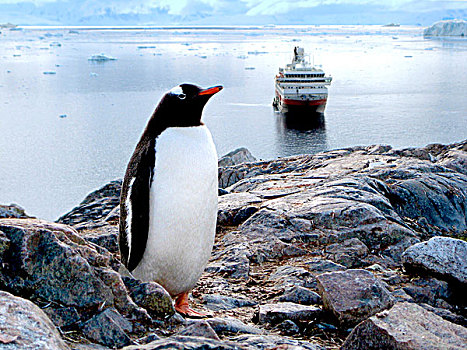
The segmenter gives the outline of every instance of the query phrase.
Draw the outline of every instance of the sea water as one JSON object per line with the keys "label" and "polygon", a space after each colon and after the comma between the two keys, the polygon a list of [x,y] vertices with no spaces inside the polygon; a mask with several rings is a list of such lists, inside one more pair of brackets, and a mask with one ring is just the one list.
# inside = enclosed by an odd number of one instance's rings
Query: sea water
{"label": "sea water", "polygon": [[[14,31],[3,29],[0,38],[0,204],[19,203],[29,214],[48,219],[55,219],[78,204],[86,194],[111,180],[123,177],[126,165],[150,115],[165,92],[184,81],[205,87],[222,84],[225,89],[210,100],[204,111],[204,122],[211,130],[220,156],[239,147],[246,147],[260,160],[359,145],[388,144],[396,148],[423,146],[430,143],[450,143],[467,139],[467,39],[423,39],[421,27],[342,26],[268,26],[264,27],[160,28],[53,28],[27,27]],[[274,77],[280,67],[292,61],[293,47],[302,46],[311,59],[333,77],[323,123],[318,126],[291,122],[273,110]],[[107,56],[109,60],[89,59],[96,55]]]}

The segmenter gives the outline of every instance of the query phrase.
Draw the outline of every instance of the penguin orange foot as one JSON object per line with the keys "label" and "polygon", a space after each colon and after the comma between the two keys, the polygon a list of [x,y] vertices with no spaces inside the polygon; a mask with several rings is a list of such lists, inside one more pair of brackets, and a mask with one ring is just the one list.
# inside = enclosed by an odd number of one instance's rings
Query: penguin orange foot
{"label": "penguin orange foot", "polygon": [[179,294],[175,298],[175,310],[181,314],[187,316],[187,317],[198,318],[208,317],[212,315],[194,310],[189,307],[188,296],[188,292],[187,292]]}

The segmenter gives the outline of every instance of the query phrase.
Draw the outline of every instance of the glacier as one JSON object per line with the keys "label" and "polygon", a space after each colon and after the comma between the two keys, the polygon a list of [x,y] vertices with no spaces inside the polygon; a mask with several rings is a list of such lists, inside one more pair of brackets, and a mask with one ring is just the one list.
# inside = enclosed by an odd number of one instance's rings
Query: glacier
{"label": "glacier", "polygon": [[459,19],[452,20],[447,20],[439,21],[435,23],[429,27],[424,29],[424,36],[459,36],[463,37],[467,36],[467,21]]}

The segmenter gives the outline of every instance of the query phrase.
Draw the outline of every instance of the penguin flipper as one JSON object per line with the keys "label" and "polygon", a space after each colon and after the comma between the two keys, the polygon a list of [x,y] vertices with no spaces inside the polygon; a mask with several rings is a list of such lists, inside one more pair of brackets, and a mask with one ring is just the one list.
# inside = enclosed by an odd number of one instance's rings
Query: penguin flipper
{"label": "penguin flipper", "polygon": [[120,215],[119,242],[121,259],[130,272],[137,267],[143,256],[148,238],[149,222],[150,188],[154,174],[155,154],[155,141],[147,143],[145,147],[140,144],[138,145],[132,158],[130,161],[122,188],[122,192],[120,202]]}

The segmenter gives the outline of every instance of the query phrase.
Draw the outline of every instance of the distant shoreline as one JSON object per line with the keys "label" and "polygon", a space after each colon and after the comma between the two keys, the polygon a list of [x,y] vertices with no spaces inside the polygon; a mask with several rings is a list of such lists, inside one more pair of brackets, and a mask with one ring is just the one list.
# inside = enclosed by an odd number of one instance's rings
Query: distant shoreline
{"label": "distant shoreline", "polygon": [[38,30],[44,29],[53,30],[61,30],[65,29],[74,30],[155,30],[239,30],[251,30],[272,29],[276,28],[281,29],[285,28],[334,27],[347,28],[368,27],[394,29],[397,28],[424,28],[420,25],[401,25],[397,27],[388,26],[384,24],[351,24],[347,25],[325,24],[302,24],[300,25],[228,25],[224,26],[214,25],[193,25],[189,26],[175,25],[155,26],[157,25],[136,25],[132,26],[124,25],[120,26],[116,25],[100,26],[58,25],[17,25],[15,28]]}

